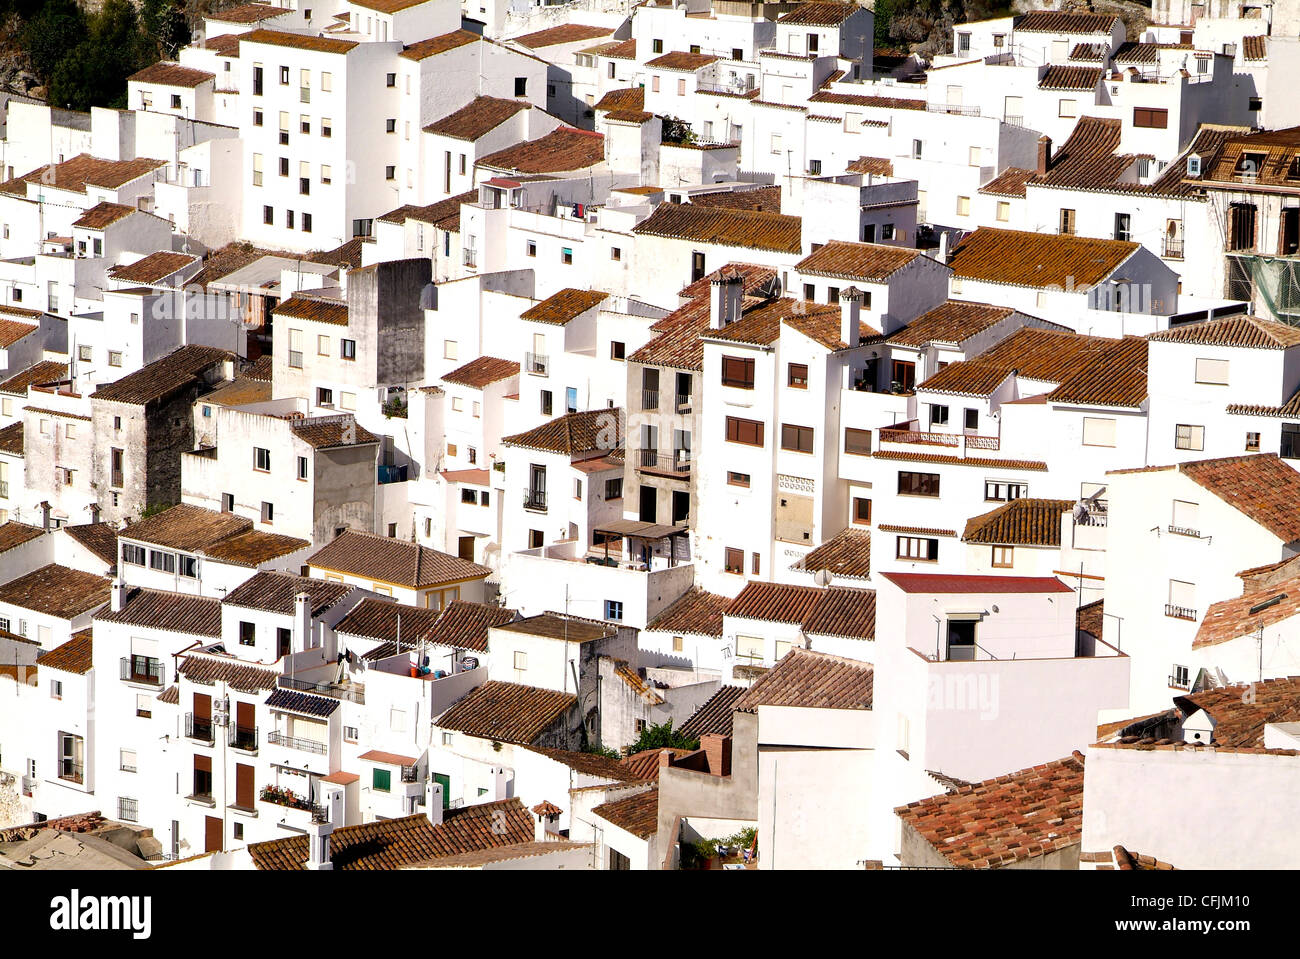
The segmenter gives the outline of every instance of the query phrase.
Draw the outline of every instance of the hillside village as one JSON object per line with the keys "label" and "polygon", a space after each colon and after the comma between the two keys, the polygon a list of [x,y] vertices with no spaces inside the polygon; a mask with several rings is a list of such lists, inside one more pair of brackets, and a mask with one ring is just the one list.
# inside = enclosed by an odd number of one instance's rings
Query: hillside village
{"label": "hillside village", "polygon": [[878,53],[873,9],[841,0],[573,0],[275,0],[212,11],[180,52],[129,77],[126,108],[76,112],[18,92],[0,95],[0,868],[260,870],[1131,869],[1293,868],[1300,864],[1291,776],[1300,768],[1300,83],[1300,11],[1275,0],[1155,0],[1142,23],[1070,3],[953,25],[946,53]]}

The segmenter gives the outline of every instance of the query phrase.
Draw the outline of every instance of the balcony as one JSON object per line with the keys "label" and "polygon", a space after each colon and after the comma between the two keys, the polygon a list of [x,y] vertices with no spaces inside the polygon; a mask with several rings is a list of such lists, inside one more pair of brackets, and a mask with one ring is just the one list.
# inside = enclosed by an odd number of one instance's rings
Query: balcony
{"label": "balcony", "polygon": [[913,444],[972,450],[995,451],[1000,450],[1000,438],[995,436],[981,436],[972,434],[925,431],[910,428],[910,423],[878,430],[879,442],[884,443]]}
{"label": "balcony", "polygon": [[1188,675],[1170,675],[1168,678],[1168,684],[1170,688],[1184,690],[1190,690],[1190,680]]}
{"label": "balcony", "polygon": [[301,796],[286,788],[268,785],[263,787],[259,798],[264,802],[292,809],[305,811],[309,813],[312,822],[319,823],[328,822],[328,812],[323,805],[316,804],[306,797]]}
{"label": "balcony", "polygon": [[692,465],[691,449],[679,449],[673,455],[661,454],[657,450],[642,449],[637,452],[638,471],[650,474],[667,476],[677,478],[686,478],[690,476]]}
{"label": "balcony", "polygon": [[476,268],[477,262],[476,250],[471,248],[462,251],[462,262],[465,267]]}
{"label": "balcony", "polygon": [[404,482],[408,479],[408,465],[404,464],[399,466],[393,465],[380,464],[377,468],[377,480],[380,485],[386,484]]}
{"label": "balcony", "polygon": [[1199,530],[1171,525],[1167,527],[1167,531],[1171,534],[1195,538],[1201,538]]}
{"label": "balcony", "polygon": [[210,744],[215,742],[214,725],[210,717],[199,717],[192,713],[185,713],[185,730],[184,734],[186,738]]}
{"label": "balcony", "polygon": [[164,667],[161,661],[153,658],[133,655],[121,658],[120,662],[121,668],[120,677],[122,681],[141,685],[158,686],[163,685]]}
{"label": "balcony", "polygon": [[285,676],[279,676],[278,681],[279,687],[297,690],[364,705],[365,701],[364,685],[347,681],[340,683],[318,683]]}
{"label": "balcony", "polygon": [[525,372],[530,374],[544,377],[549,376],[549,355],[527,352],[525,353],[524,368]]}
{"label": "balcony", "polygon": [[938,103],[931,103],[927,105],[927,112],[945,113],[953,115],[972,116],[981,116],[981,108],[978,106],[971,106],[960,104]]}
{"label": "balcony", "polygon": [[1163,240],[1162,249],[1162,256],[1167,259],[1173,259],[1182,260],[1184,257],[1184,243],[1182,238],[1174,238],[1166,236]]}
{"label": "balcony", "polygon": [[646,411],[654,411],[659,409],[659,390],[655,389],[642,389],[642,409]]}
{"label": "balcony", "polygon": [[1021,127],[1025,126],[1024,121],[1024,117],[1021,115],[1005,114],[1003,118],[1003,122],[1010,125]]}
{"label": "balcony", "polygon": [[543,490],[530,489],[524,492],[523,507],[527,510],[538,512],[547,512],[547,493]]}
{"label": "balcony", "polygon": [[258,730],[257,726],[249,727],[238,726],[233,724],[228,729],[228,745],[233,748],[248,752],[255,752],[258,748]]}
{"label": "balcony", "polygon": [[690,413],[692,409],[692,402],[690,393],[677,393],[675,396],[675,410],[679,413]]}
{"label": "balcony", "polygon": [[84,764],[70,759],[60,759],[58,762],[58,779],[77,784],[84,784]]}
{"label": "balcony", "polygon": [[1195,622],[1197,618],[1197,614],[1196,610],[1172,604],[1166,604],[1165,609],[1165,614],[1167,617]]}
{"label": "balcony", "polygon": [[325,755],[328,748],[326,744],[311,740],[296,738],[276,730],[268,734],[268,743],[318,755]]}

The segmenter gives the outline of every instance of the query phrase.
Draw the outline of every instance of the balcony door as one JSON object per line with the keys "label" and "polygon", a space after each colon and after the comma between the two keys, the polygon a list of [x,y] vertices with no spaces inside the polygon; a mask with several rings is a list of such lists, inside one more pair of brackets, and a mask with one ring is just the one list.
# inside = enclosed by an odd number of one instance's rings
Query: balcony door
{"label": "balcony door", "polygon": [[976,642],[975,638],[976,630],[976,619],[968,620],[949,620],[947,624],[948,630],[948,638],[946,660],[951,661],[971,661],[975,660]]}
{"label": "balcony door", "polygon": [[657,522],[657,490],[654,486],[642,485],[639,489],[639,519],[643,522],[653,523]]}

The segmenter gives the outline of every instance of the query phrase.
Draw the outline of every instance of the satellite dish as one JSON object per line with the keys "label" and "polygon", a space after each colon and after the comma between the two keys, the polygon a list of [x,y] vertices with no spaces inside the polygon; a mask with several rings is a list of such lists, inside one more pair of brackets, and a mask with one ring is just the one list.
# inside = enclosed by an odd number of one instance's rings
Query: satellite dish
{"label": "satellite dish", "polygon": [[814,575],[814,581],[818,586],[825,587],[829,586],[834,576],[829,569],[819,569]]}

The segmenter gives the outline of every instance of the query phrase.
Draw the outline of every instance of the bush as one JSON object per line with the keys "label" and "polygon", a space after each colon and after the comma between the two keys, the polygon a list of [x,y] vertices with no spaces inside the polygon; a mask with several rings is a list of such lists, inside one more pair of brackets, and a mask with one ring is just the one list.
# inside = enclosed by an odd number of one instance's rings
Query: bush
{"label": "bush", "polygon": [[650,726],[643,730],[637,741],[629,746],[627,752],[631,754],[653,749],[668,748],[694,750],[699,748],[699,739],[688,737],[673,729],[672,719],[663,724]]}

